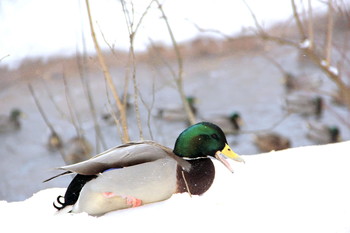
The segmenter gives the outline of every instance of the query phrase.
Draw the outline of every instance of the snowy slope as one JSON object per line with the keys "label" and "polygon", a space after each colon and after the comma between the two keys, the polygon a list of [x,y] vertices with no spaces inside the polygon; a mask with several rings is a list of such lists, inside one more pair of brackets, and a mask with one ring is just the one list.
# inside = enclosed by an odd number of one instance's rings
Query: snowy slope
{"label": "snowy slope", "polygon": [[177,194],[165,201],[136,208],[112,212],[100,217],[92,217],[85,214],[66,214],[56,215],[52,203],[57,196],[64,193],[64,189],[58,188],[44,190],[25,201],[10,203],[0,200],[0,216],[2,229],[9,229],[14,232],[33,230],[37,232],[104,232],[108,231],[119,232],[177,232],[181,230],[185,232],[200,231],[256,232],[283,233],[289,232],[310,233],[350,232],[350,141],[341,143],[319,146],[304,147],[250,156],[245,156],[246,164],[231,163],[235,170],[235,174],[230,174],[222,164],[216,163],[217,175],[214,184],[208,192],[201,196],[190,197],[186,194]]}

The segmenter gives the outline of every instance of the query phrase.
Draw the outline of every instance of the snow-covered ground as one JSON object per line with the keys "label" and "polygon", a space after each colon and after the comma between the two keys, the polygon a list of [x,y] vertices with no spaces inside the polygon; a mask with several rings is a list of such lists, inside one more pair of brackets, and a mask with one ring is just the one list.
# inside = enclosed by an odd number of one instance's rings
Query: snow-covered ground
{"label": "snow-covered ground", "polygon": [[12,232],[26,232],[30,231],[41,232],[104,232],[108,231],[119,232],[177,232],[181,231],[188,232],[209,232],[214,231],[237,232],[302,233],[329,233],[333,232],[342,233],[350,232],[350,141],[340,143],[318,146],[301,147],[277,152],[245,156],[246,164],[231,163],[236,171],[231,175],[223,165],[216,162],[217,175],[213,185],[209,191],[203,195],[191,197],[186,194],[177,194],[165,201],[136,208],[112,212],[100,217],[92,217],[85,214],[66,214],[56,215],[52,203],[58,195],[63,194],[65,190],[61,188],[44,189],[25,201],[9,203],[0,200],[0,216],[2,229],[8,229]]}

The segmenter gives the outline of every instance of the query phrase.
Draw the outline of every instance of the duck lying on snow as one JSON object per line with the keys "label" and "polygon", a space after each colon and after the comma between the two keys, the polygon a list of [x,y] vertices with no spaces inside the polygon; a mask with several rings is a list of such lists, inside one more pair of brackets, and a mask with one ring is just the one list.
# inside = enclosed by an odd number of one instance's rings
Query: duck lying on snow
{"label": "duck lying on snow", "polygon": [[61,206],[53,205],[59,210],[69,206],[72,213],[85,212],[91,215],[101,215],[110,211],[138,206],[149,203],[161,201],[169,198],[175,193],[188,192],[193,195],[201,195],[209,189],[214,179],[215,173],[214,165],[210,158],[214,157],[220,161],[231,171],[233,170],[225,158],[230,158],[243,163],[242,158],[232,151],[228,145],[223,131],[216,125],[206,122],[202,122],[191,126],[182,132],[177,139],[173,150],[152,141],[133,142],[113,148],[96,156],[89,160],[59,168],[66,171],[60,175],[72,173],[77,173],[68,187],[64,196],[58,196],[57,201]]}

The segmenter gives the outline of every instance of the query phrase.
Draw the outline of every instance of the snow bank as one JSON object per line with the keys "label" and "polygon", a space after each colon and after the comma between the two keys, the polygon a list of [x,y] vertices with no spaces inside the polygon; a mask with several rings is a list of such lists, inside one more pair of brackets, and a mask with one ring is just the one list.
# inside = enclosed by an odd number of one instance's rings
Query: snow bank
{"label": "snow bank", "polygon": [[54,188],[41,191],[25,201],[9,203],[0,200],[0,214],[2,229],[8,229],[12,232],[30,231],[43,232],[95,232],[99,231],[130,232],[142,231],[147,232],[156,232],[201,231],[256,232],[283,233],[290,232],[294,233],[350,232],[350,141],[341,143],[319,146],[301,147],[278,152],[274,152],[244,157],[246,164],[231,163],[236,171],[231,175],[223,165],[216,162],[217,174],[214,184],[210,190],[200,197],[196,196],[191,198],[188,194],[177,194],[165,201],[136,208],[112,212],[100,217],[92,217],[85,214],[56,214],[52,204],[57,196],[64,193],[64,188]]}

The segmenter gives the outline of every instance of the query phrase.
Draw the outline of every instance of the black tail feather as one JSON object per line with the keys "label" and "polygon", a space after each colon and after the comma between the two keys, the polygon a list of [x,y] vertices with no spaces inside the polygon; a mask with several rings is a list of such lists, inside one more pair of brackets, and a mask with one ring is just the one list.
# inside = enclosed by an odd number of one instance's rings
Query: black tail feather
{"label": "black tail feather", "polygon": [[[64,208],[69,205],[74,205],[78,199],[81,191],[84,185],[89,181],[97,177],[96,175],[83,175],[77,174],[73,179],[69,185],[64,196],[65,197],[61,196],[61,195],[57,197],[56,202],[61,206],[56,205],[54,201],[53,206],[58,210],[60,210]],[[63,199],[64,197],[64,201],[61,201],[62,197]]]}
{"label": "black tail feather", "polygon": [[66,204],[59,199],[63,198],[64,198],[64,197],[60,195],[60,196],[57,197],[56,202],[61,205],[62,206],[57,206],[55,203],[55,202],[53,202],[53,206],[58,210],[60,210],[66,207],[68,205],[64,205]]}

